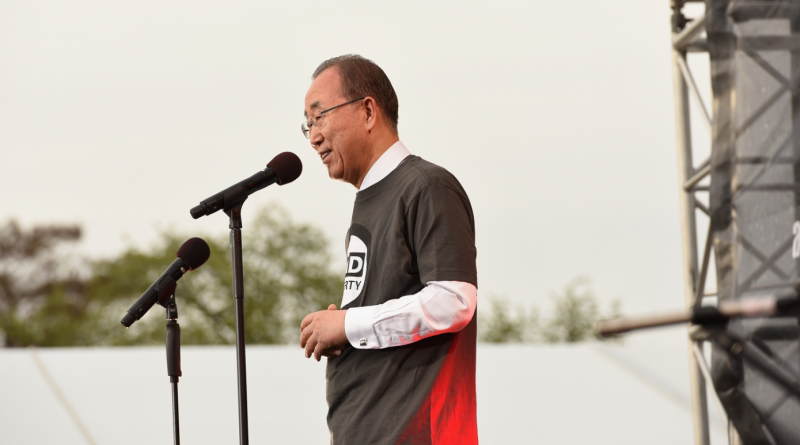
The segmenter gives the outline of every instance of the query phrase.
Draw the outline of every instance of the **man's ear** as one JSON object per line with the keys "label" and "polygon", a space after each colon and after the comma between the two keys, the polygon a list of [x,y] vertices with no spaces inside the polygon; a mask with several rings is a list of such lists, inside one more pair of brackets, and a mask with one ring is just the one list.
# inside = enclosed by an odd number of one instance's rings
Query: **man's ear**
{"label": "man's ear", "polygon": [[369,132],[373,131],[376,127],[378,118],[379,110],[375,101],[372,97],[367,96],[364,100],[365,110],[365,129]]}

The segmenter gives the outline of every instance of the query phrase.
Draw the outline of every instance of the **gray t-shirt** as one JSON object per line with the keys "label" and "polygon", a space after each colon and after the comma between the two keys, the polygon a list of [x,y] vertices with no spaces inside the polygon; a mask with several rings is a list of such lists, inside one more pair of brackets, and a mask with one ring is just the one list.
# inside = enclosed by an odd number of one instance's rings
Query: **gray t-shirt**
{"label": "gray t-shirt", "polygon": [[[403,346],[380,349],[359,350],[348,346],[339,357],[328,359],[326,371],[327,384],[328,424],[335,445],[392,444],[477,443],[475,380],[476,312],[469,324],[459,332],[434,336]],[[410,156],[382,180],[357,194],[350,228],[346,240],[348,268],[346,273],[344,309],[378,304],[418,292],[430,281],[463,281],[477,285],[474,219],[469,199],[456,178],[447,171],[416,156]]]}

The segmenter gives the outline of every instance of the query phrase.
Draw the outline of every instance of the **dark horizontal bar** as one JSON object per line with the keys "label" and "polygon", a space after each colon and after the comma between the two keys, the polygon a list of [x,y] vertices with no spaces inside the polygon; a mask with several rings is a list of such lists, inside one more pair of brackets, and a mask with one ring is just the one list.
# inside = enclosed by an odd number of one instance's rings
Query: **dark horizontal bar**
{"label": "dark horizontal bar", "polygon": [[794,2],[789,1],[785,2],[733,2],[725,13],[735,22],[742,22],[755,19],[791,19],[797,17],[798,9],[798,5]]}
{"label": "dark horizontal bar", "polygon": [[769,163],[776,164],[792,164],[796,162],[800,161],[800,159],[797,159],[789,157],[785,157],[771,158],[764,156],[752,156],[748,157],[736,157],[735,162],[739,164],[765,164]]}
{"label": "dark horizontal bar", "polygon": [[800,49],[800,36],[760,36],[756,37],[739,37],[737,40],[737,49],[748,49],[761,51],[764,50],[795,50]]}
{"label": "dark horizontal bar", "polygon": [[[789,281],[780,281],[776,283],[764,284],[758,286],[754,286],[747,289],[748,292],[753,292],[758,291],[769,290],[786,287],[790,287],[792,288],[800,285],[800,279],[796,279]],[[739,287],[741,287],[742,283],[739,283]]]}
{"label": "dark horizontal bar", "polygon": [[781,326],[763,326],[755,330],[752,335],[762,340],[770,341],[779,340],[797,340],[800,336],[797,325]]}
{"label": "dark horizontal bar", "polygon": [[746,184],[736,188],[736,193],[739,193],[741,191],[764,191],[768,192],[775,191],[800,191],[800,184],[752,184],[748,185]]}

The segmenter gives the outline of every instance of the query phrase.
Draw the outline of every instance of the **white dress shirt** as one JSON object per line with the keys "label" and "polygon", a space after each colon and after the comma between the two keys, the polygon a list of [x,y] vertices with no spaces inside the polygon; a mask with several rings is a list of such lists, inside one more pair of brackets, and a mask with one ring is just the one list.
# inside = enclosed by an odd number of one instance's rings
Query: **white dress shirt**
{"label": "white dress shirt", "polygon": [[[431,281],[426,283],[426,287],[416,294],[398,297],[379,305],[349,308],[345,316],[345,331],[348,341],[355,349],[377,349],[408,344],[433,335],[460,331],[471,321],[477,304],[477,289],[473,284],[459,281]],[[373,165],[362,182],[360,191],[372,186],[387,176],[411,154],[401,141],[397,141]]]}

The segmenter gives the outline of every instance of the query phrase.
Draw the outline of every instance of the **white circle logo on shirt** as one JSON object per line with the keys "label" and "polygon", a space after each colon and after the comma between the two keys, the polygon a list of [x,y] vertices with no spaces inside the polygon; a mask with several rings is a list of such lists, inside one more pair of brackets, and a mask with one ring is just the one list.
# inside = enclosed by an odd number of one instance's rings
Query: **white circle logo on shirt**
{"label": "white circle logo on shirt", "polygon": [[359,297],[363,289],[365,281],[367,269],[367,246],[358,236],[351,234],[349,240],[347,255],[347,269],[344,284],[344,289],[342,301],[340,308],[343,307]]}

